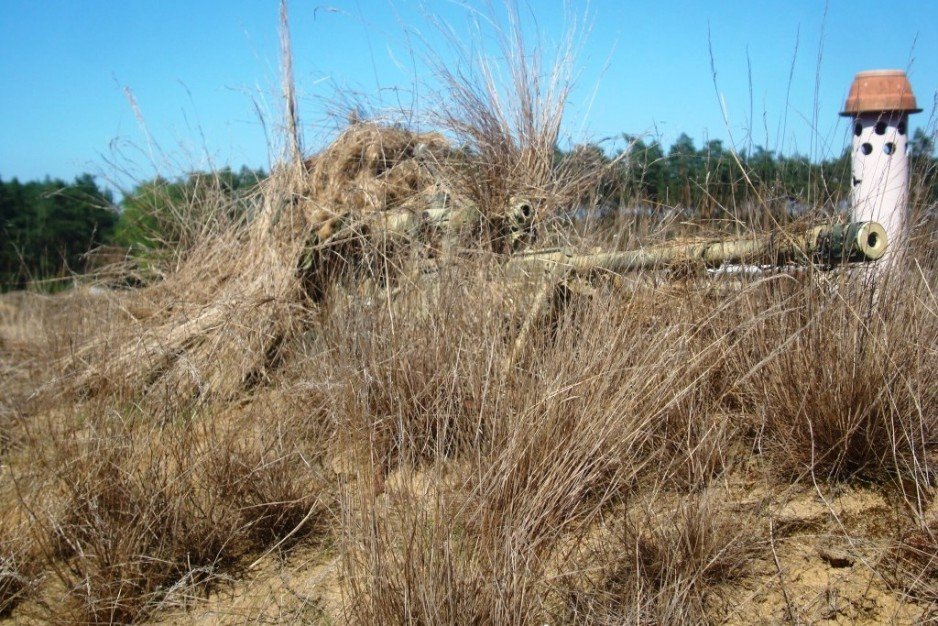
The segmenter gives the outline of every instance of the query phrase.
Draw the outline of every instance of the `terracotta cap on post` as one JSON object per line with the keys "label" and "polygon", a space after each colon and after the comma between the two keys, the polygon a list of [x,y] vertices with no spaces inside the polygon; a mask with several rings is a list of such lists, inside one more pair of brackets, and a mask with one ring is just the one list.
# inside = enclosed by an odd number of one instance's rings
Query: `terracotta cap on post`
{"label": "terracotta cap on post", "polygon": [[841,116],[852,117],[862,113],[895,112],[917,113],[923,110],[917,107],[917,103],[909,81],[904,71],[900,70],[871,70],[857,73],[851,86]]}

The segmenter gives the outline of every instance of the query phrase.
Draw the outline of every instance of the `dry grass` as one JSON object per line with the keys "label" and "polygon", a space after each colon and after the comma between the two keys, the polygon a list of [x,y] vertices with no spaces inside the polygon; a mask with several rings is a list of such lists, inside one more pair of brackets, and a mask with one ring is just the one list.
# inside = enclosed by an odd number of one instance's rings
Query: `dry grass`
{"label": "dry grass", "polygon": [[[22,509],[10,503],[0,521],[0,617],[7,616],[16,605],[35,589],[39,573],[39,560],[35,543],[29,530],[29,525]],[[12,494],[5,493],[5,499],[10,502]]]}
{"label": "dry grass", "polygon": [[[30,566],[43,568],[54,583],[47,583],[50,616],[77,622],[124,622],[141,617],[157,607],[187,602],[220,576],[245,567],[239,559],[269,548],[287,548],[301,538],[321,537],[330,526],[335,492],[325,479],[319,438],[323,431],[320,421],[303,414],[309,405],[282,393],[246,410],[224,410],[176,415],[173,423],[155,421],[135,408],[120,410],[90,404],[31,424],[22,448],[12,458],[17,499],[28,513],[27,537],[36,537],[39,543]],[[274,410],[282,410],[276,431],[266,428]],[[31,454],[28,465],[16,458],[27,451]],[[22,549],[8,558],[22,560]]]}
{"label": "dry grass", "polygon": [[[197,606],[200,595],[249,573],[248,566],[267,551],[288,552],[294,544],[325,546],[340,559],[341,601],[333,618],[349,622],[505,623],[659,621],[718,621],[730,611],[726,592],[732,582],[765,576],[772,514],[760,504],[777,485],[877,483],[901,502],[910,528],[932,508],[936,442],[934,380],[938,323],[928,282],[905,270],[902,290],[884,283],[875,306],[849,273],[753,280],[687,278],[657,285],[651,276],[600,281],[589,294],[574,290],[564,311],[536,334],[515,368],[503,369],[531,295],[525,284],[504,281],[496,257],[482,257],[387,286],[333,286],[295,321],[303,330],[282,344],[278,367],[233,399],[198,403],[169,398],[159,410],[150,409],[150,388],[104,391],[69,406],[44,394],[27,401],[31,381],[9,377],[25,390],[6,428],[4,490],[25,514],[4,528],[5,600],[14,612],[75,621],[134,621],[168,607]],[[897,583],[889,583],[926,611],[932,575],[921,536],[909,534]],[[31,332],[53,345],[70,332],[51,311],[60,301],[41,297]],[[90,298],[67,305],[83,311],[98,301]]]}
{"label": "dry grass", "polygon": [[[712,607],[722,585],[738,580],[748,572],[751,562],[768,548],[762,537],[746,524],[755,522],[755,516],[734,514],[719,506],[717,499],[725,494],[682,497],[673,507],[662,507],[660,502],[643,501],[612,524],[610,530],[583,555],[589,572],[573,582],[567,596],[565,621],[580,623],[620,623],[623,619],[644,623],[699,623],[713,618]],[[656,499],[664,494],[654,494]]]}
{"label": "dry grass", "polygon": [[[731,477],[747,476],[753,464],[766,466],[765,487],[813,468],[819,480],[852,478],[863,460],[864,477],[887,484],[898,477],[913,512],[931,499],[930,473],[935,447],[934,401],[926,393],[934,356],[920,364],[901,360],[901,345],[891,357],[904,376],[883,380],[867,372],[882,394],[896,398],[909,387],[923,403],[918,411],[888,414],[894,427],[875,432],[888,453],[864,458],[844,432],[825,444],[842,466],[811,453],[810,423],[838,424],[845,400],[859,404],[866,396],[825,396],[794,411],[779,413],[774,395],[754,396],[763,385],[774,384],[788,393],[824,394],[848,361],[854,373],[866,365],[861,353],[815,362],[825,386],[816,389],[787,369],[771,369],[786,357],[778,348],[810,324],[842,337],[844,320],[827,311],[800,317],[801,325],[782,334],[771,324],[805,314],[796,304],[818,298],[814,276],[781,290],[772,279],[717,297],[679,287],[608,290],[574,306],[520,367],[504,376],[497,366],[508,350],[510,334],[493,332],[482,304],[465,312],[467,300],[497,301],[469,276],[430,300],[425,318],[414,319],[403,310],[361,311],[369,329],[329,335],[369,347],[361,351],[338,348],[337,354],[356,353],[369,379],[355,386],[369,405],[358,408],[350,429],[363,460],[362,478],[346,497],[344,565],[349,585],[348,618],[356,622],[507,623],[719,620],[723,583],[747,575],[752,558],[768,558],[768,522],[754,506],[727,509],[719,500],[740,495],[713,488]],[[903,324],[918,325],[919,337],[935,337],[937,319],[919,305],[911,284]],[[842,302],[842,294],[829,294],[830,309]],[[867,317],[886,325],[880,309]],[[479,322],[466,324],[473,312]]]}
{"label": "dry grass", "polygon": [[931,619],[938,617],[938,531],[938,523],[932,519],[905,534],[895,550],[895,566],[897,574],[897,585],[905,592],[920,600],[929,607],[927,614]]}
{"label": "dry grass", "polygon": [[[302,590],[302,601],[335,622],[433,624],[651,623],[796,620],[812,614],[818,593],[794,576],[803,545],[813,549],[821,531],[849,543],[855,576],[882,601],[851,616],[872,621],[935,615],[935,463],[938,458],[938,307],[932,221],[919,220],[911,256],[870,287],[864,271],[709,277],[692,268],[568,284],[558,294],[566,305],[541,319],[518,355],[514,344],[532,301],[531,283],[506,273],[498,223],[514,196],[532,197],[541,223],[602,172],[558,171],[552,161],[566,92],[562,72],[545,77],[518,39],[506,38],[514,107],[508,109],[491,67],[447,75],[453,104],[442,125],[469,147],[455,150],[440,135],[356,122],[320,154],[300,161],[295,113],[288,116],[294,158],[260,185],[249,220],[204,229],[164,281],[125,293],[76,291],[60,296],[5,295],[1,301],[0,462],[0,610],[16,618],[78,623],[139,622],[198,607],[203,596],[248,582],[271,559],[288,563],[296,546],[337,562],[339,575]],[[475,205],[481,216],[452,255],[441,255],[410,233],[392,240],[374,223],[381,214],[421,214],[441,192]],[[894,512],[837,504],[840,492],[867,489],[895,504]],[[791,495],[807,492],[808,512],[784,513]],[[570,244],[587,250],[604,236],[565,234]],[[886,541],[892,557],[871,551]]]}
{"label": "dry grass", "polygon": [[887,474],[908,478],[917,484],[930,484],[935,478],[927,460],[938,425],[935,388],[936,362],[925,346],[937,344],[938,332],[929,302],[934,300],[927,278],[911,272],[874,278],[875,286],[865,282],[862,276],[805,276],[802,284],[783,289],[773,309],[767,310],[764,302],[751,303],[740,314],[759,319],[758,325],[749,325],[750,345],[739,364],[739,387],[749,411],[758,417],[764,442],[793,473],[810,472],[828,479],[859,475],[875,479]]}

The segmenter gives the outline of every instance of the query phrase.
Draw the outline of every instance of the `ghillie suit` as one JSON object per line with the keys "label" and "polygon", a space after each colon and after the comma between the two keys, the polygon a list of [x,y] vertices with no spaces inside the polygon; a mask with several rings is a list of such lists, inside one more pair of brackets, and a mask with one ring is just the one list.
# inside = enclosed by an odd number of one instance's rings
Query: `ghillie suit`
{"label": "ghillie suit", "polygon": [[102,329],[101,334],[75,350],[68,363],[68,384],[81,393],[120,392],[171,404],[181,399],[234,396],[247,385],[263,380],[280,359],[282,345],[307,325],[311,304],[320,305],[329,287],[342,273],[368,271],[387,277],[395,249],[369,225],[378,222],[385,226],[388,219],[407,226],[401,232],[411,233],[446,193],[439,174],[454,154],[441,134],[421,134],[368,122],[350,125],[328,148],[304,162],[288,164],[274,171],[258,188],[255,214],[237,227],[207,239],[193,249],[179,269],[160,283],[120,296],[127,312],[126,323]]}

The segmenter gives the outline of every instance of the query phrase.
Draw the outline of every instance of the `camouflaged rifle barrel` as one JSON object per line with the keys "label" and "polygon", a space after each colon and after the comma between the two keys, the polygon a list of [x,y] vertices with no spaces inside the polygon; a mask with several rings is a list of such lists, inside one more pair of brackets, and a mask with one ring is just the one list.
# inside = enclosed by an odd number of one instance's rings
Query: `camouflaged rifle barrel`
{"label": "camouflaged rifle barrel", "polygon": [[763,264],[767,265],[816,264],[830,267],[844,263],[876,261],[884,255],[887,244],[887,234],[878,222],[859,222],[843,225],[819,225],[798,233],[777,233],[769,236],[733,239],[699,240],[687,243],[662,244],[631,251],[576,254],[564,248],[516,254],[509,263],[516,268],[553,267],[559,270],[581,275],[599,272],[623,273],[633,271],[697,263],[707,266],[718,266],[724,264]]}
{"label": "camouflaged rifle barrel", "polygon": [[540,284],[510,352],[503,364],[503,372],[509,371],[520,358],[535,327],[565,301],[554,297],[556,290],[574,276],[589,277],[604,272],[615,273],[671,267],[694,263],[709,266],[725,264],[756,264],[765,265],[818,264],[824,267],[832,267],[843,263],[876,261],[884,255],[887,243],[886,230],[877,222],[859,222],[845,225],[819,225],[797,233],[777,233],[764,237],[706,240],[658,245],[632,251],[577,254],[561,249],[517,254],[509,260],[508,269],[532,277],[542,271],[539,278]]}

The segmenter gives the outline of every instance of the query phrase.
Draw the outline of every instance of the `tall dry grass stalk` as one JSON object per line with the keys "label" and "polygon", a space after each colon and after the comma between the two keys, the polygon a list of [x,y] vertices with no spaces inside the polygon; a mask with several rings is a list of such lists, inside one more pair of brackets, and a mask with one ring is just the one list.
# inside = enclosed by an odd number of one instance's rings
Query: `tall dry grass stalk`
{"label": "tall dry grass stalk", "polygon": [[[586,34],[573,25],[559,42],[550,42],[525,36],[526,24],[522,10],[516,2],[506,2],[504,8],[507,18],[504,27],[492,7],[482,17],[474,16],[475,36],[466,41],[457,37],[449,25],[439,24],[438,29],[448,42],[455,63],[444,61],[437,50],[428,51],[429,66],[444,89],[435,96],[429,122],[434,127],[444,129],[453,139],[463,158],[441,164],[440,172],[449,193],[478,205],[487,216],[495,216],[515,198],[522,197],[531,201],[539,222],[548,222],[595,190],[609,165],[595,163],[593,167],[578,167],[573,161],[557,164],[556,157],[567,103],[573,83],[576,51]],[[495,48],[490,55],[483,53],[493,40]],[[577,24],[578,17],[570,14],[570,24]]]}

